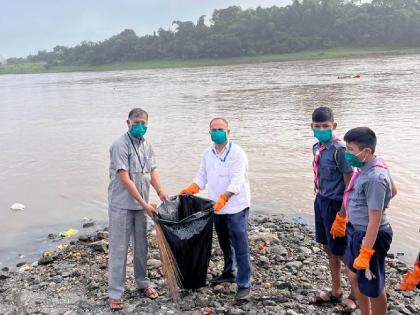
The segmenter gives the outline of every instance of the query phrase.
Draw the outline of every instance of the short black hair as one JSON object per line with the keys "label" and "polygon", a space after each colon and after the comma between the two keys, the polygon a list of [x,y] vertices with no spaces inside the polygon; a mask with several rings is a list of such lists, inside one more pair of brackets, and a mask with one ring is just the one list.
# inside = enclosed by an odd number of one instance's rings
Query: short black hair
{"label": "short black hair", "polygon": [[319,107],[315,109],[312,114],[312,122],[325,122],[329,121],[334,122],[334,115],[332,109],[328,107]]}
{"label": "short black hair", "polygon": [[144,114],[148,119],[148,113],[144,110],[140,108],[134,108],[129,112],[128,116],[128,120],[129,118],[130,120],[139,116],[143,116]]}
{"label": "short black hair", "polygon": [[367,127],[358,127],[350,130],[346,133],[344,137],[344,141],[354,143],[362,150],[366,148],[370,148],[374,154],[375,150],[377,141],[376,133],[375,135],[374,131]]}

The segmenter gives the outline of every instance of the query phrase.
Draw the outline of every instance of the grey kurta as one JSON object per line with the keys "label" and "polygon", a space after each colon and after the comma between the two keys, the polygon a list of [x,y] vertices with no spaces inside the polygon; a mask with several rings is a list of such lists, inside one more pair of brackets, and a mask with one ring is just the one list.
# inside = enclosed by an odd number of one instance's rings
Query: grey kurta
{"label": "grey kurta", "polygon": [[[125,187],[121,183],[118,176],[118,171],[123,170],[127,171],[145,201],[148,202],[151,179],[150,173],[156,166],[156,161],[154,152],[150,143],[144,138],[140,140],[131,136],[127,133],[120,137],[111,145],[110,152],[110,168],[109,170],[110,182],[108,190],[108,199],[110,207],[129,210],[141,210],[142,208],[137,201],[133,198]],[[136,153],[136,149],[139,156],[139,158]]]}
{"label": "grey kurta", "polygon": [[120,299],[123,293],[126,274],[127,255],[130,238],[133,238],[134,266],[135,277],[138,288],[142,289],[150,286],[150,280],[146,277],[147,249],[147,223],[144,211],[137,201],[131,196],[126,188],[122,185],[118,176],[118,170],[126,170],[144,199],[148,203],[151,180],[151,171],[156,167],[155,156],[152,147],[148,141],[143,138],[141,140],[131,137],[128,133],[123,135],[114,142],[110,149],[110,182],[108,190],[109,208],[109,222],[110,240],[109,246],[110,250],[109,255],[109,274],[108,293],[110,298]]}

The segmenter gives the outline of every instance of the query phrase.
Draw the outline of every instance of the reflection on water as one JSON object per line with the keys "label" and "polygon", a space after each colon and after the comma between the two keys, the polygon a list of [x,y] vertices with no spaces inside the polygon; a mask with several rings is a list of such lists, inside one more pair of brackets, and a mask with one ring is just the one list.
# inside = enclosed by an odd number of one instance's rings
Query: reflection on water
{"label": "reflection on water", "polygon": [[[417,208],[420,198],[418,166],[420,162],[420,140],[417,127],[420,122],[420,89],[420,56],[398,57],[289,62],[185,69],[172,69],[91,73],[73,73],[8,76],[0,76],[0,137],[1,149],[0,195],[1,249],[31,241],[25,238],[25,232],[35,227],[78,222],[82,217],[91,217],[103,220],[107,218],[108,150],[110,143],[124,131],[126,115],[133,106],[142,106],[150,112],[148,138],[153,144],[158,158],[159,170],[164,185],[171,195],[191,181],[198,167],[202,151],[209,145],[208,124],[211,117],[222,115],[230,121],[233,139],[244,147],[248,154],[254,211],[263,210],[273,213],[302,214],[311,222],[313,196],[312,189],[311,148],[314,141],[309,128],[311,113],[314,108],[321,105],[331,106],[335,110],[339,136],[351,127],[367,125],[376,130],[379,140],[377,152],[387,160],[400,194],[392,202],[389,213],[394,229],[394,250],[407,251],[411,259],[419,249],[418,239],[420,216]],[[27,205],[23,213],[12,213],[8,208],[16,201]],[[361,72],[361,79],[338,80],[336,76]]]}

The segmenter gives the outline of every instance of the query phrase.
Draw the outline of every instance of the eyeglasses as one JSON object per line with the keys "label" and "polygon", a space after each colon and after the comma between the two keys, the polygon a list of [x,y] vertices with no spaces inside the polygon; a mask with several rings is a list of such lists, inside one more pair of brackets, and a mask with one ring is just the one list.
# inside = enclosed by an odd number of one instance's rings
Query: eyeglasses
{"label": "eyeglasses", "polygon": [[224,129],[220,128],[216,129],[212,129],[210,130],[211,132],[220,131],[226,131]]}

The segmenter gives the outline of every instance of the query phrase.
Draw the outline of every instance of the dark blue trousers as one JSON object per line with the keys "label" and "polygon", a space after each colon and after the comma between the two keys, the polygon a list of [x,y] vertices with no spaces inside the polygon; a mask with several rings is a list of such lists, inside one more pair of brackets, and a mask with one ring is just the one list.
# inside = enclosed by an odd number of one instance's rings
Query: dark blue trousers
{"label": "dark blue trousers", "polygon": [[237,269],[236,281],[239,288],[249,288],[251,285],[251,266],[248,241],[248,224],[249,208],[247,208],[238,213],[232,214],[215,214],[214,219],[215,227],[217,235],[218,235],[219,243],[224,255],[224,274],[235,273]]}

